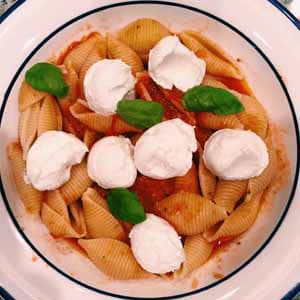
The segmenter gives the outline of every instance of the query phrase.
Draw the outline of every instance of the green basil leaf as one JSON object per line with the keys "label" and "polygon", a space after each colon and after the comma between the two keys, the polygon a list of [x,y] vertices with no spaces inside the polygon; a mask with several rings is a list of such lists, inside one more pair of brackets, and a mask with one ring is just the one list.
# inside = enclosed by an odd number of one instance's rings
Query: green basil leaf
{"label": "green basil leaf", "polygon": [[109,192],[107,200],[109,208],[112,214],[117,218],[123,221],[128,222],[133,224],[137,224],[142,222],[146,220],[146,216],[143,207],[139,201],[137,195],[131,192],[124,188],[114,188]]}
{"label": "green basil leaf", "polygon": [[61,70],[57,67],[51,64],[47,63],[38,63],[33,66],[26,72],[25,79],[27,83],[37,90],[49,93],[59,98],[63,98],[63,97],[67,96],[69,88],[66,84],[63,77]]}
{"label": "green basil leaf", "polygon": [[244,107],[237,97],[228,91],[220,88],[216,88],[208,86],[198,86],[188,90],[185,94],[183,98],[183,104],[186,110],[196,112],[211,112],[218,115],[228,115],[238,113],[244,111]]}
{"label": "green basil leaf", "polygon": [[129,124],[139,128],[144,129],[151,127],[161,121],[164,113],[163,108],[161,104],[153,101],[148,101],[142,100],[136,99],[138,100],[122,100],[118,102],[117,111],[121,118]]}

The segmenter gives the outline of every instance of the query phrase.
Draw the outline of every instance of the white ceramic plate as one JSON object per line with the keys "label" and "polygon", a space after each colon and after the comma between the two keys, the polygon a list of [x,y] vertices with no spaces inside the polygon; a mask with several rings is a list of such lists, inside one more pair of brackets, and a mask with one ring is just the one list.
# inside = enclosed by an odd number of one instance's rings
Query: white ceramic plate
{"label": "white ceramic plate", "polygon": [[[0,233],[1,239],[0,262],[0,282],[19,299],[108,299],[112,297],[130,299],[134,297],[153,297],[201,299],[211,300],[220,299],[280,299],[297,280],[297,274],[300,270],[300,260],[297,253],[300,245],[299,225],[299,202],[297,198],[299,141],[298,121],[300,109],[299,67],[300,63],[300,34],[295,22],[286,12],[278,10],[271,1],[253,0],[234,1],[222,0],[196,0],[164,2],[158,1],[108,1],[87,0],[83,1],[39,0],[28,0],[21,5],[0,25],[0,51],[1,55],[0,82],[0,92],[2,105],[0,114],[1,128],[0,134],[1,180],[0,186],[3,199],[0,203]],[[118,282],[107,279],[85,258],[62,242],[56,242],[38,220],[29,217],[20,203],[9,169],[5,152],[6,143],[17,136],[17,99],[18,89],[27,68],[35,62],[46,59],[78,37],[78,32],[82,33],[95,28],[103,32],[114,30],[137,18],[152,17],[161,21],[174,31],[186,28],[202,30],[226,49],[228,53],[239,59],[248,80],[257,96],[265,106],[271,117],[285,132],[285,139],[291,164],[291,180],[271,204],[265,206],[253,228],[240,238],[240,244],[233,244],[230,249],[211,260],[203,267],[184,280],[171,282],[158,279],[153,282]],[[221,279],[216,273],[224,275]]]}

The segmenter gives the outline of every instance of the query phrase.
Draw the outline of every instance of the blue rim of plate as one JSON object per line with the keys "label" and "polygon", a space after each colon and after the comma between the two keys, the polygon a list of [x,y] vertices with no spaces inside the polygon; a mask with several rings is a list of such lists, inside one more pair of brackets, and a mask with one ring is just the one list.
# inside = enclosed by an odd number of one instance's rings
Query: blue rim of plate
{"label": "blue rim of plate", "polygon": [[[279,82],[289,104],[294,123],[296,136],[297,148],[297,155],[296,166],[299,166],[299,159],[300,139],[298,123],[295,111],[288,91],[280,75],[272,63],[264,53],[255,43],[239,30],[232,25],[220,18],[203,10],[190,6],[178,3],[163,1],[146,1],[135,1],[115,3],[97,8],[84,13],[70,20],[59,27],[40,42],[23,62],[12,79],[5,93],[3,103],[0,112],[0,126],[2,121],[4,110],[11,91],[20,74],[27,64],[30,59],[36,54],[39,49],[43,46],[53,37],[62,30],[77,21],[95,13],[116,7],[135,5],[146,5],[153,4],[177,7],[202,14],[221,23],[239,35],[249,43],[262,57],[271,69]],[[206,291],[222,283],[238,273],[253,261],[269,243],[276,233],[283,221],[288,211],[294,197],[298,181],[299,173],[299,168],[297,167],[290,196],[284,211],[275,227],[270,235],[255,253],[247,260],[235,270],[223,278],[204,287],[187,293],[164,297],[155,297],[151,298],[145,297],[133,297],[115,294],[95,288],[76,279],[67,274],[47,259],[32,243],[22,230],[11,209],[7,198],[5,192],[1,176],[0,177],[0,190],[7,210],[16,228],[23,238],[36,254],[60,274],[66,278],[79,285],[97,293],[121,299],[155,299],[159,300],[176,299],[193,295]],[[288,12],[283,10],[283,6],[274,0],[267,0],[279,9],[300,29],[298,21],[293,15]],[[4,16],[0,17],[0,23],[12,13],[17,8],[27,0],[18,0],[9,10]]]}

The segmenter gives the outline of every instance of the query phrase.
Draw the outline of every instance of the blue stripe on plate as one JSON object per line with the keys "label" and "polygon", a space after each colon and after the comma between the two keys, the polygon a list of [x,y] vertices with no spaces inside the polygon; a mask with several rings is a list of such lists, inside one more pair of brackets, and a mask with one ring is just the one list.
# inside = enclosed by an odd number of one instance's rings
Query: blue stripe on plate
{"label": "blue stripe on plate", "polygon": [[14,300],[16,299],[12,297],[4,288],[0,286],[0,300]]}
{"label": "blue stripe on plate", "polygon": [[300,300],[300,283],[297,283],[281,300]]}

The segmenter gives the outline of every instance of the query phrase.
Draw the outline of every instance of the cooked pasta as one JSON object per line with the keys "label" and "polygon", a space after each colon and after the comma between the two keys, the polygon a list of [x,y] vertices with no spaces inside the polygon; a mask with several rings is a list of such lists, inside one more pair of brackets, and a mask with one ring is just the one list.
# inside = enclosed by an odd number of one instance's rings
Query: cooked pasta
{"label": "cooked pasta", "polygon": [[215,241],[222,238],[231,238],[241,234],[249,229],[256,219],[259,210],[262,193],[254,195],[249,195],[247,199],[235,210],[233,212],[224,222],[216,232],[214,235],[209,238],[209,241]]}
{"label": "cooked pasta", "polygon": [[199,164],[198,174],[201,191],[201,192],[203,196],[204,197],[209,200],[213,200],[215,193],[217,180],[215,175],[210,172],[206,167],[202,158],[201,157]]}
{"label": "cooked pasta", "polygon": [[12,170],[13,175],[16,188],[25,207],[29,213],[34,214],[39,214],[43,197],[43,193],[33,188],[34,187],[30,184],[25,183],[24,179],[25,171],[25,162],[23,159],[23,155],[21,145],[17,142],[13,142],[8,145],[7,150],[8,159],[9,159]]}
{"label": "cooked pasta", "polygon": [[39,120],[40,108],[40,103],[38,102],[29,107],[24,111],[20,113],[18,128],[18,130],[19,140],[22,147],[23,153],[23,158],[26,159],[27,155],[28,152],[30,147],[34,141],[37,135],[38,129]]}
{"label": "cooked pasta", "polygon": [[50,130],[62,130],[62,116],[58,105],[55,98],[51,96],[46,96],[42,101],[38,120],[37,135],[39,136],[43,133]]}
{"label": "cooked pasta", "polygon": [[109,36],[107,38],[107,45],[108,57],[110,58],[117,59],[121,59],[121,60],[132,68],[132,72],[135,74],[138,72],[142,72],[144,69],[144,67],[141,59],[135,51],[122,42]]}
{"label": "cooked pasta", "polygon": [[179,192],[183,191],[184,192],[188,192],[196,194],[200,193],[199,192],[199,187],[197,171],[195,164],[193,163],[191,168],[184,176],[176,177],[175,180],[175,192]]}
{"label": "cooked pasta", "polygon": [[153,19],[149,19],[145,18],[143,19],[139,19],[129,24],[125,27],[120,30],[117,34],[117,38],[121,41],[126,44],[136,52],[142,59],[146,63],[148,60],[148,55],[150,50],[163,38],[171,34],[169,31],[164,25]]}
{"label": "cooked pasta", "polygon": [[90,197],[91,192],[89,191],[84,193],[82,197],[83,209],[84,216],[87,226],[87,230],[89,237],[94,238],[110,238],[120,240],[125,240],[125,233],[122,226],[116,218],[104,207],[93,200],[93,194],[91,200]]}
{"label": "cooked pasta", "polygon": [[240,199],[246,194],[248,184],[248,180],[219,180],[216,186],[215,197],[214,195],[213,201],[219,206],[224,208],[229,213],[230,213],[234,210],[235,206]]}
{"label": "cooked pasta", "polygon": [[200,112],[196,114],[196,116],[198,125],[201,127],[209,129],[218,130],[227,128],[234,129],[244,129],[244,126],[241,122],[236,115],[218,115],[208,112]]}
{"label": "cooked pasta", "polygon": [[19,111],[22,112],[29,108],[31,106],[41,101],[47,94],[47,93],[39,91],[33,88],[27,83],[24,81],[23,80],[19,93]]}
{"label": "cooked pasta", "polygon": [[[70,239],[77,242],[97,268],[106,275],[116,280],[153,279],[156,273],[167,279],[181,279],[202,266],[213,256],[214,248],[226,241],[231,241],[251,228],[259,213],[261,198],[274,196],[283,184],[281,168],[288,169],[288,158],[281,153],[286,151],[265,109],[250,88],[236,60],[231,57],[218,45],[200,32],[185,30],[179,33],[173,33],[157,20],[144,18],[136,20],[112,33],[93,32],[68,46],[55,61],[51,58],[53,74],[42,63],[39,70],[44,76],[37,76],[33,67],[26,76],[20,87],[18,99],[19,108],[18,141],[8,144],[7,153],[17,190],[27,211],[38,216],[54,238]],[[203,155],[207,141],[216,132],[223,129],[238,129],[236,138],[250,134],[254,142],[260,143],[266,163],[267,157],[262,140],[266,143],[270,162],[260,175],[252,178],[242,171],[234,177],[230,176],[231,166],[220,172],[207,169]],[[189,91],[189,86],[180,88],[176,80],[186,78],[165,78],[182,53],[167,54],[160,63],[156,61],[149,69],[149,53],[163,38],[176,34],[181,42],[179,51],[184,45],[206,64],[193,56],[205,74],[203,80],[192,84],[194,88]],[[62,131],[74,135],[74,146],[64,153],[64,149],[55,150],[45,167],[46,176],[44,192],[35,189],[26,175],[35,173],[25,169],[27,154],[37,138],[47,131]],[[81,163],[71,165],[77,155],[75,140],[86,150],[82,142],[90,150],[97,141],[113,136],[125,137],[131,140],[128,151],[120,148],[126,159],[116,157],[117,150],[108,156],[107,161],[96,166],[99,177],[106,176],[109,184],[93,181],[89,176],[87,160],[93,165],[97,159],[81,158]],[[138,141],[153,124],[178,119],[186,123],[178,122],[178,135],[171,136],[173,131],[166,131],[169,137],[157,138],[158,146],[151,139],[144,151],[155,152],[142,167],[137,164],[137,149],[148,140]],[[88,70],[95,64],[105,58],[110,65],[112,59],[121,60],[131,68],[131,73],[113,75],[100,69],[99,75],[108,74],[105,80],[85,80]],[[164,268],[162,251],[172,251],[163,244],[171,235],[166,234],[168,226],[177,241],[176,250],[181,257],[176,270]],[[165,273],[151,268],[149,273],[138,250],[152,251],[158,255]],[[85,84],[95,96],[87,98],[101,99],[99,111],[107,104],[112,114],[98,113],[92,109],[90,99],[85,98]],[[228,157],[240,155],[233,164],[249,158],[240,154],[244,149],[236,147],[237,143],[228,150],[229,155],[220,155],[220,166]],[[57,179],[51,174],[61,168],[66,175],[71,164],[70,178],[60,186],[51,183]],[[192,167],[182,176],[175,176],[181,174],[181,157]],[[221,90],[202,88],[205,86],[226,90],[235,96],[220,99]],[[151,213],[163,218],[168,224],[158,218],[156,225],[146,222],[151,220]],[[151,235],[159,233],[159,240],[154,235],[149,240],[153,248],[147,244],[143,230]],[[218,153],[219,143],[209,155],[212,162]],[[180,62],[175,76],[182,75],[180,68],[190,67]],[[129,178],[133,173],[133,181],[127,184],[121,182],[122,177]],[[132,170],[122,170],[127,166],[127,155],[132,162]],[[179,144],[187,142],[188,151],[181,151]],[[166,226],[152,232],[151,227],[159,226],[160,222]],[[140,239],[141,247],[135,247],[136,240]],[[114,101],[122,101],[116,110]],[[239,178],[242,180],[226,180],[222,178]],[[116,166],[116,171],[110,171],[110,166]],[[134,234],[137,225],[140,236]],[[168,149],[164,150],[164,142],[168,143]],[[32,85],[48,92],[39,91]],[[95,67],[101,67],[105,64],[99,63]],[[178,44],[178,38],[161,41],[175,40]],[[130,103],[126,99],[137,100]],[[216,173],[226,175],[217,177]],[[229,139],[224,133],[223,139]],[[245,141],[245,150],[249,146]]]}
{"label": "cooked pasta", "polygon": [[89,177],[87,171],[87,165],[86,161],[84,161],[72,167],[71,172],[71,176],[69,180],[62,186],[59,189],[67,204],[72,204],[70,203],[74,202],[80,198],[83,193],[88,187],[92,185],[92,181]]}
{"label": "cooked pasta", "polygon": [[119,279],[123,280],[134,279],[149,278],[154,277],[142,269],[136,261],[129,246],[123,242],[117,240],[106,238],[102,238],[100,239],[89,239],[91,240],[80,239],[78,242],[81,247],[86,251],[89,257],[98,268],[105,274],[115,279]]}
{"label": "cooked pasta", "polygon": [[211,74],[219,76],[230,77],[240,79],[243,77],[239,69],[237,69],[237,66],[231,63],[233,62],[224,57],[224,52],[218,47],[214,43],[210,43],[207,38],[204,39],[202,35],[199,33],[189,31],[179,34],[179,37],[183,43],[199,57],[203,59],[206,62],[207,72]]}
{"label": "cooked pasta", "polygon": [[193,193],[180,192],[172,195],[162,201],[158,202],[156,207],[158,214],[172,224],[178,233],[184,235],[195,235],[203,232],[220,221],[224,220],[227,216],[226,212],[224,209],[217,206],[211,201]]}
{"label": "cooked pasta", "polygon": [[183,278],[189,273],[193,271],[198,268],[206,262],[210,256],[213,250],[213,244],[208,242],[207,240],[203,238],[202,234],[197,234],[199,235],[194,235],[186,237],[184,244],[184,250],[186,259],[181,268],[174,273],[174,278]]}

